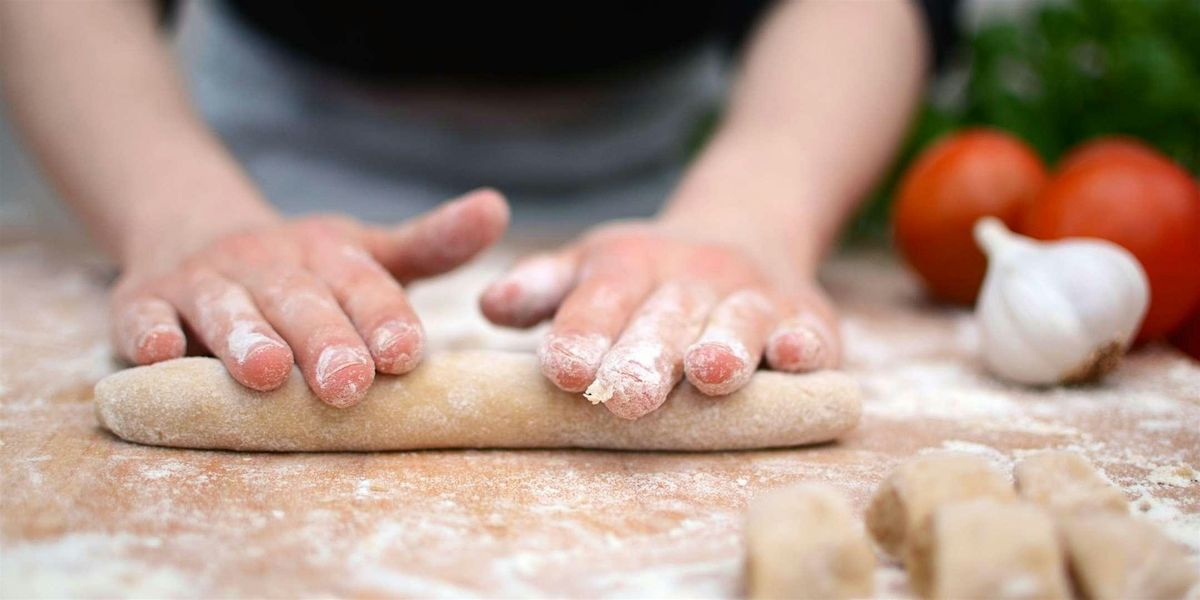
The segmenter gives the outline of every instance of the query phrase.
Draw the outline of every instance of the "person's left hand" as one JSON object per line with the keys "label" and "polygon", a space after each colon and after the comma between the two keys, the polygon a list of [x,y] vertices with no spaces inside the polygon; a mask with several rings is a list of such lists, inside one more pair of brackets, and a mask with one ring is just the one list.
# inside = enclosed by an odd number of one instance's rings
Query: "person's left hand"
{"label": "person's left hand", "polygon": [[[485,290],[480,303],[485,316],[496,324],[527,328],[553,316],[552,329],[542,342],[538,352],[542,373],[563,391],[582,392],[593,402],[602,402],[617,416],[634,420],[660,407],[684,374],[701,393],[716,396],[730,393],[746,384],[765,354],[769,366],[780,371],[801,372],[836,366],[840,360],[840,345],[833,308],[811,276],[752,259],[749,252],[732,246],[697,241],[653,222],[628,222],[603,226],[556,253],[535,255],[522,261]],[[769,279],[767,272],[788,274]]]}

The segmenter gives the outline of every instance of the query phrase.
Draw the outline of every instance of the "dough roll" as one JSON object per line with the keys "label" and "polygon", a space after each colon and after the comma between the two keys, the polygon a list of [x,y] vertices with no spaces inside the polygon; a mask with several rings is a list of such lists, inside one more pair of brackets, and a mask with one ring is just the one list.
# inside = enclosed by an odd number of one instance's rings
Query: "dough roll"
{"label": "dough roll", "polygon": [[1123,598],[1166,599],[1184,598],[1197,579],[1196,570],[1189,562],[1186,552],[1153,525],[1130,516],[1128,502],[1122,492],[1105,478],[1087,459],[1078,453],[1054,450],[1034,454],[1015,465],[1014,475],[1018,491],[1023,498],[1042,505],[1055,517],[1059,534],[1079,595],[1090,600],[1115,600]]}
{"label": "dough roll", "polygon": [[772,491],[751,501],[746,528],[747,566],[746,574],[748,594],[751,599],[802,598],[865,598],[873,596],[876,559],[858,520],[840,494],[831,488],[820,484],[806,483]]}
{"label": "dough roll", "polygon": [[542,377],[533,355],[488,351],[432,354],[418,369],[402,377],[379,375],[365,399],[355,407],[340,409],[324,405],[308,389],[297,370],[275,392],[255,392],[236,383],[215,358],[184,358],[118,372],[100,381],[94,389],[99,423],[124,440],[152,445],[251,451],[372,451],[447,448],[577,448],[702,451],[786,447],[830,441],[853,428],[861,416],[860,389],[850,376],[830,371],[801,375],[758,372],[742,390],[718,399],[701,395],[685,382],[678,387],[660,409],[635,421],[624,420],[577,395],[560,391]]}
{"label": "dough roll", "polygon": [[1090,600],[1119,600],[1125,598],[1159,599],[1170,600],[1187,598],[1189,591],[1200,579],[1185,550],[1151,524],[1125,514],[1096,512],[1065,517],[1058,526],[1067,554],[1071,572],[1083,598]]}
{"label": "dough roll", "polygon": [[966,453],[942,451],[919,456],[900,465],[878,486],[867,509],[865,518],[868,529],[880,548],[892,556],[905,558],[914,532],[921,528],[937,508],[943,505],[977,499],[988,498],[1000,501],[1016,501],[1016,495],[1009,481],[985,459]]}
{"label": "dough roll", "polygon": [[908,569],[912,587],[924,598],[955,600],[972,598],[1037,599],[1066,599],[1071,597],[1067,572],[1052,519],[1041,507],[1025,502],[998,502],[991,498],[940,506],[914,536]]}
{"label": "dough roll", "polygon": [[1059,450],[1049,450],[1032,455],[1019,462],[1014,468],[1014,478],[1017,490],[1021,497],[1041,505],[1056,514],[1064,514],[1090,512],[1111,512],[1125,515],[1128,511],[1128,503],[1123,493],[1105,478],[1084,456],[1075,452]]}

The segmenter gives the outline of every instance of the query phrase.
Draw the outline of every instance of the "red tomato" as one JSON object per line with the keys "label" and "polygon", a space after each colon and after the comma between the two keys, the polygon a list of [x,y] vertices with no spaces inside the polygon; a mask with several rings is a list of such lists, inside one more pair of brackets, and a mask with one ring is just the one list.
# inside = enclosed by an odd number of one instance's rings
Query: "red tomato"
{"label": "red tomato", "polygon": [[1056,166],[1056,173],[1062,173],[1074,168],[1101,161],[1117,158],[1124,160],[1148,159],[1152,161],[1162,160],[1162,155],[1152,147],[1136,138],[1121,136],[1104,136],[1081,144],[1062,157]]}
{"label": "red tomato", "polygon": [[1150,306],[1137,339],[1142,342],[1161,337],[1178,326],[1200,299],[1200,188],[1185,170],[1153,150],[1124,142],[1118,146],[1108,142],[1098,142],[1073,153],[1065,168],[1055,175],[1026,215],[1022,229],[1029,236],[1047,240],[1068,237],[1089,237],[1105,239],[1123,246],[1136,256],[1146,271],[1151,289]]}
{"label": "red tomato", "polygon": [[972,232],[975,222],[983,216],[996,216],[1013,228],[1047,179],[1046,169],[1037,155],[1022,141],[1005,132],[976,128],[947,136],[923,152],[901,181],[892,216],[896,243],[901,253],[936,298],[962,304],[973,304],[986,270],[986,259],[975,243]]}

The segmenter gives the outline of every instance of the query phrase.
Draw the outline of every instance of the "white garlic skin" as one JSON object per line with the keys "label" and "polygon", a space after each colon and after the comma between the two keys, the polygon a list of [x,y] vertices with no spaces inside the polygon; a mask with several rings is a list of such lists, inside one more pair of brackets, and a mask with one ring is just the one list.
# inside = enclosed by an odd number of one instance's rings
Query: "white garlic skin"
{"label": "white garlic skin", "polygon": [[988,216],[975,224],[975,238],[988,257],[988,269],[975,310],[981,334],[982,361],[993,374],[1014,382],[1033,385],[1081,382],[1097,379],[1115,367],[1134,337],[1149,306],[1149,284],[1142,266],[1130,252],[1112,242],[1082,237],[1043,243],[1011,232],[997,219]]}

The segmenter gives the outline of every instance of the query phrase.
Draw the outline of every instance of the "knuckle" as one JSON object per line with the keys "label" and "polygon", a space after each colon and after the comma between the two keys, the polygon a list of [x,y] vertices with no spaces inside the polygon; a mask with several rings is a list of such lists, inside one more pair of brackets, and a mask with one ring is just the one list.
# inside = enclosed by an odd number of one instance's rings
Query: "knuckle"
{"label": "knuckle", "polygon": [[686,260],[683,267],[694,276],[717,280],[722,280],[742,283],[755,271],[741,257],[722,247],[708,246],[694,250]]}
{"label": "knuckle", "polygon": [[340,275],[336,285],[341,288],[347,297],[352,297],[360,295],[371,296],[377,296],[400,292],[399,284],[389,277],[373,270],[361,269],[349,269]]}
{"label": "knuckle", "polygon": [[747,288],[743,287],[736,290],[725,299],[724,303],[731,311],[748,316],[760,316],[776,318],[780,313],[781,300],[772,293],[756,288]]}
{"label": "knuckle", "polygon": [[361,340],[353,330],[348,330],[346,324],[333,319],[329,319],[323,322],[312,324],[311,329],[305,334],[304,348],[310,353],[315,355],[327,348],[335,346],[352,346],[356,348],[362,346]]}
{"label": "knuckle", "polygon": [[226,236],[220,239],[214,244],[213,249],[220,253],[231,254],[239,256],[253,256],[261,254],[266,246],[258,234],[246,232],[248,233],[237,233]]}
{"label": "knuckle", "polygon": [[177,284],[191,289],[195,294],[206,293],[214,293],[224,289],[227,285],[217,271],[208,265],[207,262],[197,257],[187,261],[174,278]]}
{"label": "knuckle", "polygon": [[223,272],[232,273],[242,273],[268,265],[298,261],[299,253],[294,242],[280,232],[274,231],[253,231],[233,234],[220,239],[213,245],[197,254],[196,257],[206,263],[213,265]]}
{"label": "knuckle", "polygon": [[278,300],[310,291],[320,286],[319,280],[309,271],[289,265],[268,267],[256,273],[249,287],[255,291],[255,296],[262,300],[269,301]]}
{"label": "knuckle", "polygon": [[269,295],[284,295],[315,286],[317,282],[316,277],[307,271],[290,267],[268,269],[262,273],[261,278],[264,291]]}
{"label": "knuckle", "polygon": [[344,236],[354,231],[357,225],[353,219],[340,215],[324,213],[299,218],[293,222],[290,228],[293,233],[306,237],[311,236],[336,237]]}
{"label": "knuckle", "polygon": [[306,270],[291,268],[281,268],[264,274],[256,296],[258,301],[266,307],[286,318],[297,316],[302,312],[307,314],[314,309],[323,310],[336,309],[336,305],[329,297],[328,289],[315,275]]}
{"label": "knuckle", "polygon": [[126,305],[135,301],[139,297],[145,294],[148,286],[146,282],[141,281],[130,278],[122,277],[114,286],[110,293],[110,302],[112,306],[119,306]]}

